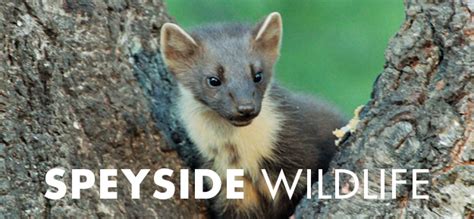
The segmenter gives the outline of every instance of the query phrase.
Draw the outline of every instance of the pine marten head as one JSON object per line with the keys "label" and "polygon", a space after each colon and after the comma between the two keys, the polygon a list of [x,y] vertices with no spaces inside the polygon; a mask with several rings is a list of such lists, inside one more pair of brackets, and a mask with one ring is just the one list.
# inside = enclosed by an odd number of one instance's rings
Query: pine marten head
{"label": "pine marten head", "polygon": [[230,24],[224,24],[201,27],[188,33],[175,24],[169,23],[164,24],[161,30],[161,52],[168,69],[175,77],[182,88],[189,90],[197,100],[217,113],[235,126],[247,126],[259,114],[264,96],[272,77],[273,67],[278,58],[282,34],[282,23],[280,13],[273,12],[256,25]]}

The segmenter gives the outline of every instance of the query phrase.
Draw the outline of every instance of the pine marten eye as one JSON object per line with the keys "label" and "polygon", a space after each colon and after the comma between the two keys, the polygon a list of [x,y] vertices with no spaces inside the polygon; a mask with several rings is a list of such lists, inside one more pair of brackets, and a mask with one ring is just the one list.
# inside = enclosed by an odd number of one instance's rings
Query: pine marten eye
{"label": "pine marten eye", "polygon": [[207,81],[208,81],[208,84],[212,87],[217,87],[221,85],[222,84],[220,80],[218,78],[214,77],[209,77]]}
{"label": "pine marten eye", "polygon": [[263,76],[263,72],[261,71],[257,72],[254,76],[254,79],[253,79],[255,83],[258,83],[262,81]]}

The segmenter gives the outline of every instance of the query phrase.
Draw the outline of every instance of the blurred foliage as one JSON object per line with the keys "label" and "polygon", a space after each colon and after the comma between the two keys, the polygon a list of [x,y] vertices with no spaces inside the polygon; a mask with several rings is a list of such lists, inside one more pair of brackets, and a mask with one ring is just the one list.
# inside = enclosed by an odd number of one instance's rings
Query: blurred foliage
{"label": "blurred foliage", "polygon": [[271,12],[277,11],[282,14],[284,26],[284,35],[281,56],[276,69],[276,76],[279,82],[294,90],[298,90],[319,95],[341,107],[346,114],[351,115],[353,110],[359,105],[364,104],[368,101],[374,79],[383,70],[384,60],[384,51],[389,39],[398,31],[404,16],[402,0],[274,0],[240,0],[236,1],[222,0],[167,0],[166,3],[170,14],[176,18],[177,22],[185,28],[206,23],[228,21],[256,22]]}

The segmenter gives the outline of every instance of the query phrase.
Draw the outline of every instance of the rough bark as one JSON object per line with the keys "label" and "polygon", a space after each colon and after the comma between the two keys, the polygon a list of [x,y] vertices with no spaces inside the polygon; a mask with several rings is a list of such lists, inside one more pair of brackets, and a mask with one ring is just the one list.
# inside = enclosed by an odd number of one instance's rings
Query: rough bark
{"label": "rough bark", "polygon": [[[369,169],[370,190],[372,194],[380,191],[378,169],[430,169],[430,174],[422,178],[430,180],[430,186],[418,192],[429,195],[429,200],[413,200],[411,193],[411,181],[405,186],[398,187],[396,200],[364,200],[361,187],[357,195],[347,200],[320,200],[316,198],[302,201],[297,211],[297,216],[303,218],[325,217],[340,218],[354,216],[382,216],[409,217],[418,216],[451,218],[474,217],[474,112],[474,2],[467,0],[433,1],[422,0],[406,0],[406,19],[399,31],[391,40],[386,51],[386,63],[384,69],[375,82],[371,99],[359,114],[360,120],[355,131],[340,147],[340,152],[333,162],[330,170],[323,180],[325,194],[334,194],[334,168],[353,170],[362,181],[362,169]],[[385,179],[387,192],[386,197],[391,197],[388,173]],[[342,187],[351,188],[354,184],[345,177]],[[317,183],[313,187],[313,194],[317,194]],[[411,176],[411,171],[406,175]]]}
{"label": "rough bark", "polygon": [[[134,54],[155,53],[158,49],[159,27],[169,19],[161,1],[94,1],[90,0],[70,1],[44,1],[27,0],[23,1],[1,1],[0,6],[0,218],[36,217],[84,217],[91,218],[107,216],[122,217],[187,217],[204,214],[203,203],[191,199],[182,201],[177,197],[170,200],[157,200],[151,196],[156,188],[152,180],[154,170],[167,167],[176,170],[186,167],[173,148],[173,143],[165,143],[169,136],[175,136],[175,142],[183,144],[179,133],[163,135],[156,125],[150,93],[145,89],[150,80],[134,64]],[[100,200],[98,193],[98,170],[102,168],[129,168],[135,171],[146,168],[151,170],[141,188],[141,200],[130,199],[130,187],[124,176],[118,173],[118,200]],[[47,188],[44,179],[46,172],[53,167],[63,167],[66,171],[65,181],[69,190],[63,199],[56,201],[45,199],[44,194]],[[72,200],[70,195],[70,170],[74,168],[94,169],[97,183],[92,189],[81,193],[81,200]],[[163,71],[162,63],[155,64],[156,71]],[[177,186],[178,179],[173,177]]]}
{"label": "rough bark", "polygon": [[[151,197],[156,188],[149,175],[143,185],[140,200],[130,200],[130,187],[122,174],[118,176],[119,200],[99,200],[98,187],[82,193],[81,200],[71,200],[69,191],[65,198],[58,201],[46,200],[43,195],[47,187],[44,181],[45,172],[54,167],[61,167],[65,169],[82,168],[96,170],[103,168],[157,169],[166,167],[176,170],[186,167],[175,151],[192,167],[199,163],[193,148],[176,119],[171,107],[176,93],[173,80],[164,68],[158,52],[158,34],[161,24],[169,19],[160,1],[60,1],[52,2],[24,0],[0,2],[0,216],[11,217],[91,217],[114,216],[171,217],[205,214],[202,202],[175,199],[160,201]],[[303,200],[297,212],[298,217],[373,215],[411,216],[416,215],[445,216],[450,217],[472,215],[474,190],[473,83],[474,62],[473,53],[474,29],[472,13],[474,6],[469,0],[435,1],[406,0],[407,18],[401,29],[391,41],[386,54],[386,66],[375,83],[371,101],[363,108],[357,128],[343,143],[331,169],[342,168],[361,173],[362,169],[425,168],[431,169],[430,186],[420,193],[430,194],[430,200],[411,200],[410,184],[397,190],[398,199],[381,201],[363,200],[361,194],[347,200]],[[324,176],[324,191],[330,194],[334,191],[333,171]],[[371,190],[377,191],[378,174],[370,174]],[[70,185],[70,176],[68,171],[64,180]]]}

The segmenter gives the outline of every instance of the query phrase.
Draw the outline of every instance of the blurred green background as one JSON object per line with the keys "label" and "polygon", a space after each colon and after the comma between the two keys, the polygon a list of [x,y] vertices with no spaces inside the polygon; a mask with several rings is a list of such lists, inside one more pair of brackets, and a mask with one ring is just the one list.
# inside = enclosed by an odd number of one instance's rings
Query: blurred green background
{"label": "blurred green background", "polygon": [[368,102],[373,82],[378,74],[383,70],[384,60],[384,51],[390,38],[397,32],[404,18],[403,1],[399,0],[245,0],[167,0],[166,4],[170,15],[174,16],[179,24],[185,28],[212,22],[233,21],[256,22],[271,12],[277,11],[282,14],[284,31],[281,55],[276,71],[277,80],[288,88],[318,95],[336,104],[348,115],[352,115],[353,110],[358,106]]}

